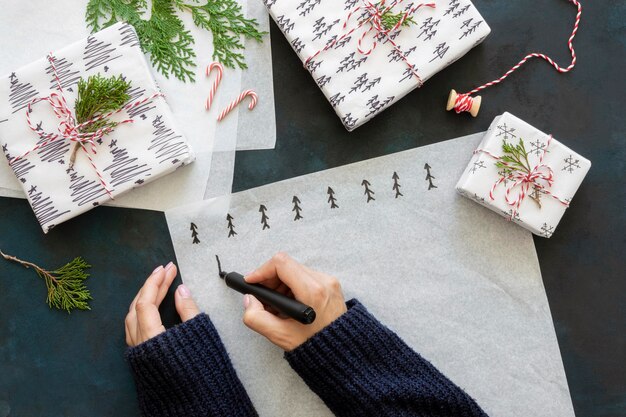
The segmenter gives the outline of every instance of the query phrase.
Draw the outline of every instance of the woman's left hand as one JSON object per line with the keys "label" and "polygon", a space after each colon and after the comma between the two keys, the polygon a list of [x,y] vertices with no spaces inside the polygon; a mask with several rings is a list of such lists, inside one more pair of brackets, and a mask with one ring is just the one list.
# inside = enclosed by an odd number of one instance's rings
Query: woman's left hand
{"label": "woman's left hand", "polygon": [[[158,308],[177,274],[177,268],[171,261],[166,267],[159,266],[151,274],[132,302],[125,320],[126,340],[127,345],[132,347],[144,342],[166,331],[162,323]],[[200,312],[187,287],[179,285],[175,293],[175,303],[177,311],[183,322],[192,319]]]}

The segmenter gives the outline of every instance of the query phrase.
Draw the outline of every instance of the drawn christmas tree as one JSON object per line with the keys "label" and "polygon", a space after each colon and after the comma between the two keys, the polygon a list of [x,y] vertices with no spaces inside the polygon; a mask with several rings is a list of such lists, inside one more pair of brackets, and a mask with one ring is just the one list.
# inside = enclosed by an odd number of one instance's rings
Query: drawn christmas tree
{"label": "drawn christmas tree", "polygon": [[195,223],[191,222],[190,226],[191,234],[192,239],[193,237],[192,244],[196,244],[200,243],[200,241],[198,237],[197,227]]}
{"label": "drawn christmas tree", "polygon": [[341,95],[341,93],[336,93],[336,94],[330,97],[329,101],[332,107],[336,107],[339,104],[345,99],[345,95]]}
{"label": "drawn christmas tree", "polygon": [[302,210],[300,206],[301,202],[298,197],[294,195],[292,201],[293,205],[294,205],[293,209],[291,210],[295,212],[294,222],[303,218],[301,214]]}
{"label": "drawn christmas tree", "polygon": [[301,11],[299,15],[301,16],[305,16],[311,12],[318,4],[320,4],[321,0],[303,0],[296,8],[297,10],[301,10]]}
{"label": "drawn christmas tree", "polygon": [[334,196],[335,193],[333,189],[329,186],[327,190],[328,197],[328,201],[331,205],[330,208],[333,209],[340,207],[336,204],[336,199]]}
{"label": "drawn christmas tree", "polygon": [[12,73],[9,78],[10,82],[9,95],[9,103],[12,108],[14,113],[27,107],[28,103],[40,93],[29,83],[25,83],[19,82],[19,80],[15,73]]}
{"label": "drawn christmas tree", "polygon": [[325,86],[332,78],[332,77],[324,75],[321,75],[323,76],[317,78],[316,81],[319,87],[321,88]]}
{"label": "drawn christmas tree", "polygon": [[276,18],[276,22],[280,29],[286,34],[290,32],[294,27],[295,25],[289,18],[285,18],[285,17],[286,16],[282,15]]}
{"label": "drawn christmas tree", "polygon": [[227,228],[229,229],[228,238],[232,237],[238,234],[236,232],[234,229],[234,225],[233,223],[234,217],[233,217],[228,213],[226,217],[227,223],[228,221]]}
{"label": "drawn christmas tree", "polygon": [[265,205],[261,204],[259,208],[259,212],[261,213],[261,220],[262,226],[263,224],[262,230],[268,229],[271,227],[270,226],[268,222],[269,218],[266,214],[267,209]]}
{"label": "drawn christmas tree", "polygon": [[427,174],[425,178],[429,183],[428,190],[430,190],[434,188],[438,188],[437,186],[433,184],[432,180],[436,178],[435,177],[431,175],[430,169],[431,171],[431,167],[427,162],[424,166],[425,171],[426,169]]}
{"label": "drawn christmas tree", "polygon": [[371,184],[365,179],[364,179],[361,184],[364,188],[364,193],[367,197],[367,203],[375,199],[373,195],[376,193],[374,191],[370,189]]}
{"label": "drawn christmas tree", "polygon": [[79,70],[72,71],[72,66],[75,64],[64,58],[58,58],[53,55],[52,60],[55,66],[57,77],[54,77],[54,72],[51,64],[46,67],[46,72],[50,77],[50,89],[56,89],[58,84],[57,79],[58,78],[62,88],[72,92],[69,88],[74,85],[77,84],[81,77]]}
{"label": "drawn christmas tree", "polygon": [[446,46],[447,42],[443,42],[443,43],[438,44],[433,53],[435,56],[428,62],[432,62],[436,59],[442,59],[445,55],[449,49],[449,46]]}
{"label": "drawn christmas tree", "polygon": [[291,43],[292,46],[294,50],[299,54],[304,47],[306,45],[301,41],[299,37],[296,37]]}
{"label": "drawn christmas tree", "polygon": [[393,180],[393,186],[392,188],[395,192],[395,198],[398,198],[399,196],[403,196],[403,195],[400,191],[399,177],[397,173],[394,171],[392,178]]}
{"label": "drawn christmas tree", "polygon": [[472,19],[469,19],[464,22],[464,24],[461,28],[465,27],[467,22],[467,28],[459,38],[459,40],[467,36],[476,31],[479,26],[483,23],[483,21],[479,21],[474,23],[470,26],[469,25]]}

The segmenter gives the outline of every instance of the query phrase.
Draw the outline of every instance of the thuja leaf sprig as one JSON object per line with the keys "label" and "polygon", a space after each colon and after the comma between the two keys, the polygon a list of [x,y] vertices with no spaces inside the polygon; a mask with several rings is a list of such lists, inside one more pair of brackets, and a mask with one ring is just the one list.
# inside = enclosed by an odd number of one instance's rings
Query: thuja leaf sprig
{"label": "thuja leaf sprig", "polygon": [[137,32],[142,50],[148,54],[153,65],[165,76],[173,75],[183,81],[194,81],[195,53],[193,49],[194,39],[176,12],[190,12],[195,25],[212,33],[214,50],[213,59],[222,62],[226,67],[247,69],[243,53],[244,47],[241,37],[262,42],[262,36],[268,33],[258,31],[258,22],[254,19],[246,19],[239,3],[235,0],[151,0],[150,19],[142,18],[148,13],[148,3],[144,0],[89,0],[86,9],[86,25],[94,32],[121,21],[131,24]]}
{"label": "thuja leaf sprig", "polygon": [[[520,138],[519,142],[516,145],[503,141],[502,146],[503,154],[496,163],[496,167],[502,170],[505,176],[510,177],[514,170],[530,174],[532,170],[528,157],[529,154],[526,150],[523,140]],[[528,196],[535,201],[541,209],[540,194],[540,189],[534,186],[533,193]]]}
{"label": "thuja leaf sprig", "polygon": [[[130,98],[129,91],[131,83],[127,81],[121,76],[104,77],[98,74],[85,78],[81,78],[78,82],[77,87],[78,91],[74,109],[77,124],[81,124],[94,119],[101,115],[117,110],[123,107]],[[92,123],[90,123],[80,128],[80,133],[91,133],[103,128],[115,128],[118,123],[105,117]],[[81,145],[77,142],[74,147],[70,159],[70,167],[74,164],[77,151]]]}
{"label": "thuja leaf sprig", "polygon": [[5,254],[0,249],[0,255],[6,259],[20,264],[26,268],[31,268],[36,272],[38,276],[44,280],[47,288],[47,303],[50,308],[55,308],[61,310],[66,310],[69,314],[72,309],[86,310],[90,310],[88,303],[92,298],[88,289],[84,284],[84,280],[88,278],[89,274],[85,273],[85,269],[92,267],[84,261],[82,257],[78,257],[58,269],[50,271],[40,267],[36,264],[19,259],[17,257]]}
{"label": "thuja leaf sprig", "polygon": [[[381,20],[383,27],[387,30],[389,30],[396,26],[401,19],[405,13],[403,12],[399,12],[395,14],[391,12],[391,9],[389,9],[381,15]],[[401,26],[407,27],[415,23],[412,16],[408,16],[403,22]],[[388,8],[384,6],[380,6],[380,7]]]}

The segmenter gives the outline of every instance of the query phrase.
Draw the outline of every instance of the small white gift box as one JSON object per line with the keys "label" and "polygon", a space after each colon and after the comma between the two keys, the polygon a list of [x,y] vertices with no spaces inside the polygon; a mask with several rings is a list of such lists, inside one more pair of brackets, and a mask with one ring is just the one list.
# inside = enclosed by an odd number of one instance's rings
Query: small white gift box
{"label": "small white gift box", "polygon": [[[459,193],[479,203],[536,234],[547,238],[551,237],[564,213],[591,166],[591,162],[567,147],[549,135],[544,133],[509,113],[505,113],[495,118],[456,186]],[[516,147],[520,152],[513,154],[506,152],[503,146]]]}
{"label": "small white gift box", "polygon": [[[37,218],[45,233],[53,227],[131,189],[159,178],[194,160],[194,155],[185,138],[176,127],[170,109],[154,81],[132,26],[119,23],[55,52],[13,72],[0,81],[0,144],[10,165],[21,184]],[[79,147],[73,164],[69,163],[77,142],[72,140],[79,131],[74,112],[78,81],[97,74],[105,77],[120,76],[130,83],[129,95],[130,99],[124,110],[111,116],[110,120],[120,123],[111,132]]]}

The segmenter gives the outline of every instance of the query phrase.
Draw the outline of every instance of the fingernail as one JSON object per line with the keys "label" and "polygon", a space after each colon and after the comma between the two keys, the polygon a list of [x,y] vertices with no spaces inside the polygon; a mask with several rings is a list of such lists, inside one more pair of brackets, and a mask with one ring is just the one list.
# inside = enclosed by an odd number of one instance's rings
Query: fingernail
{"label": "fingernail", "polygon": [[191,293],[189,289],[183,284],[179,285],[177,290],[178,290],[182,298],[189,298],[191,297]]}
{"label": "fingernail", "polygon": [[157,267],[157,269],[156,267],[152,273],[153,274],[154,274],[162,269],[164,267],[161,265]]}
{"label": "fingernail", "polygon": [[174,265],[173,262],[170,261],[165,267],[166,270],[168,270]]}
{"label": "fingernail", "polygon": [[244,275],[244,279],[245,279],[254,273],[254,270],[249,272]]}
{"label": "fingernail", "polygon": [[250,296],[246,294],[243,299],[244,308],[247,308],[250,302]]}

